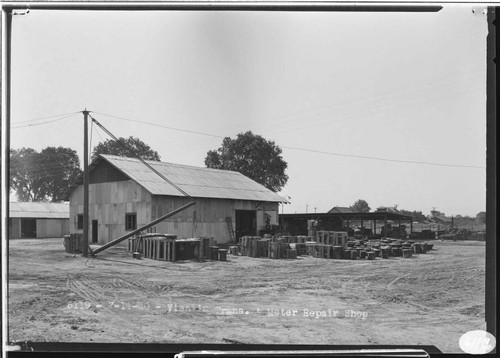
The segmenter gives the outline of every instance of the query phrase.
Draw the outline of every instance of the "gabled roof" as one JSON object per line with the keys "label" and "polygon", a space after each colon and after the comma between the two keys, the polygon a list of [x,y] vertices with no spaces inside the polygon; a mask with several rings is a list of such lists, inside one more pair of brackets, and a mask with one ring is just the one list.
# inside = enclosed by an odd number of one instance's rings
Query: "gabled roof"
{"label": "gabled roof", "polygon": [[34,202],[9,202],[9,218],[44,218],[65,219],[69,219],[69,203],[56,203]]}
{"label": "gabled roof", "polygon": [[334,207],[327,212],[329,213],[354,213],[355,211],[348,207],[340,207],[336,206]]}
{"label": "gabled roof", "polygon": [[[183,165],[156,161],[145,161],[173,183],[193,197],[229,199],[277,202],[287,202],[285,199],[258,183],[238,172]],[[167,182],[145,165],[139,159],[110,155],[101,155],[88,167],[90,171],[103,161],[107,162],[143,187],[153,195],[184,196],[176,188]],[[81,178],[77,184],[82,184]]]}

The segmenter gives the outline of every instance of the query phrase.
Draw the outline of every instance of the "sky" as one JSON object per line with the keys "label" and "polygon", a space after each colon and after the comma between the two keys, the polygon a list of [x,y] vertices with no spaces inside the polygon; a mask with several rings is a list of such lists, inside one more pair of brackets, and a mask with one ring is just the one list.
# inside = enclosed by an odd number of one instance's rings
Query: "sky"
{"label": "sky", "polygon": [[[32,11],[28,14],[12,16],[12,75],[11,148],[31,147],[39,151],[48,146],[71,147],[83,158],[83,114],[84,109],[118,137],[136,136],[158,151],[163,161],[203,167],[206,153],[220,146],[224,137],[251,130],[282,147],[289,181],[279,194],[292,198],[280,210],[285,213],[326,212],[334,206],[349,206],[359,199],[365,199],[373,210],[380,206],[390,206],[429,213],[434,208],[448,215],[475,215],[486,208],[486,52],[487,18],[479,5],[446,5],[437,13],[288,12],[238,12],[168,11],[150,12]],[[91,147],[110,137],[93,126]],[[437,163],[442,165],[409,163],[404,161]],[[126,119],[154,124],[131,122]]]}

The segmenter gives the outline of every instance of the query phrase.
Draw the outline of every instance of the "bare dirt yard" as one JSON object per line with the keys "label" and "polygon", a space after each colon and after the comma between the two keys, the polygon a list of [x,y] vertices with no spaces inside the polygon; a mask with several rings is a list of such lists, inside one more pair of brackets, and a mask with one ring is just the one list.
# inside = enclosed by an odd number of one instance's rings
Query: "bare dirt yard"
{"label": "bare dirt yard", "polygon": [[485,281],[485,243],[472,241],[456,242],[435,241],[433,251],[406,259],[402,258],[367,260],[332,260],[304,257],[294,260],[278,260],[228,255],[228,262],[196,261],[165,262],[146,259],[136,260],[122,248],[112,248],[90,259],[64,252],[63,239],[11,240],[9,258],[9,341],[25,341],[48,342],[225,343],[229,340],[255,344],[377,344],[434,345],[444,352],[460,352],[459,339],[464,332],[485,328],[484,307]]}

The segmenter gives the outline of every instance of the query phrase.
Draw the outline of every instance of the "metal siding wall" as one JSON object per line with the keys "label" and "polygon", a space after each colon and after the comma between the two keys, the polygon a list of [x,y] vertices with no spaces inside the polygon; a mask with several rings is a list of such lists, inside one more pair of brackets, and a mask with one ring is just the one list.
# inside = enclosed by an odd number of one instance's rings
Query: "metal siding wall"
{"label": "metal siding wall", "polygon": [[9,228],[9,238],[12,239],[17,239],[21,238],[21,219],[19,218],[11,218],[10,221],[12,224]]}
{"label": "metal siding wall", "polygon": [[[91,184],[89,187],[89,198],[90,202],[89,215],[89,233],[91,233],[91,226],[92,220],[98,220],[98,243],[102,245],[126,233],[125,228],[125,214],[135,212],[137,215],[137,228],[150,222],[151,200],[151,195],[142,187],[132,180],[125,181]],[[83,232],[76,229],[77,214],[83,213],[83,186],[79,186],[71,195],[70,204],[70,232]],[[120,246],[126,245],[126,242],[121,242]]]}
{"label": "metal siding wall", "polygon": [[55,238],[62,237],[68,232],[63,229],[69,224],[69,219],[37,219],[37,232],[36,234],[37,238]]}
{"label": "metal siding wall", "polygon": [[[266,212],[274,213],[275,222],[272,218],[271,224],[277,223],[278,203],[265,203],[250,201],[206,198],[195,198],[196,205],[191,207],[180,213],[155,226],[156,232],[176,235],[180,238],[193,237],[193,215],[196,210],[196,231],[194,236],[213,236],[220,243],[228,243],[230,240],[226,222],[226,217],[232,217],[233,230],[235,227],[235,210],[256,210],[258,206],[261,210],[265,208]],[[152,202],[152,219],[155,219],[189,202],[189,199],[182,197],[153,197]],[[265,229],[264,211],[257,211],[257,230]]]}

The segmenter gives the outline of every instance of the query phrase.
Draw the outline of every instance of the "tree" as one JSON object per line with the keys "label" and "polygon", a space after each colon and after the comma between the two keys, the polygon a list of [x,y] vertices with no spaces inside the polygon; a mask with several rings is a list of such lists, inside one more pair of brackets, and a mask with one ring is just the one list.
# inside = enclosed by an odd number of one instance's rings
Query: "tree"
{"label": "tree", "polygon": [[366,201],[362,199],[359,199],[351,206],[350,207],[353,211],[358,212],[370,212],[371,209]]}
{"label": "tree", "polygon": [[205,159],[205,165],[209,168],[237,171],[246,176],[261,184],[272,191],[277,192],[281,190],[288,180],[288,176],[285,172],[288,164],[283,160],[281,148],[272,141],[264,139],[262,136],[254,134],[250,131],[238,134],[236,139],[232,139],[228,137],[224,138],[221,147],[216,150],[209,150]]}
{"label": "tree", "polygon": [[94,149],[92,155],[91,160],[95,159],[100,154],[108,154],[127,157],[139,157],[146,160],[160,161],[160,155],[148,145],[136,137],[131,136],[126,139],[122,137],[118,138],[118,141],[108,139],[104,142],[99,143]]}
{"label": "tree", "polygon": [[434,209],[430,211],[431,215],[431,217],[435,217],[444,216],[445,214],[437,210]]}
{"label": "tree", "polygon": [[69,148],[59,147],[47,147],[39,153],[35,150],[31,148],[22,148],[18,150],[11,149],[10,154],[10,187],[15,191],[19,201],[61,201],[65,192],[81,173],[79,166],[79,159],[76,151]]}
{"label": "tree", "polygon": [[46,195],[54,202],[63,200],[66,191],[77,179],[82,172],[79,165],[80,161],[76,151],[70,148],[58,147],[47,147],[40,152],[41,166],[43,170],[43,176],[45,180]]}
{"label": "tree", "polygon": [[398,212],[403,215],[410,216],[412,217],[412,221],[417,222],[423,222],[427,220],[427,219],[424,214],[420,211],[412,211],[400,209],[399,208]]}
{"label": "tree", "polygon": [[485,224],[486,222],[486,212],[482,211],[477,214],[475,219],[478,225],[479,224]]}
{"label": "tree", "polygon": [[24,147],[18,150],[14,149],[10,149],[10,188],[15,191],[19,201],[25,202],[28,201],[40,201],[44,200],[46,196],[43,177],[43,171],[41,167],[40,154],[31,148],[24,148]]}

